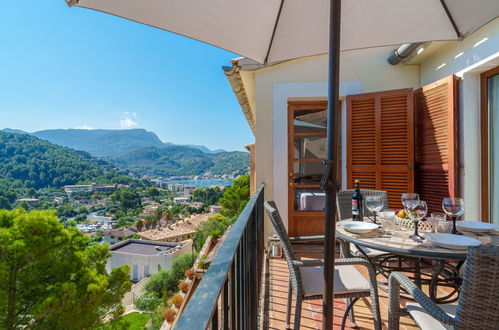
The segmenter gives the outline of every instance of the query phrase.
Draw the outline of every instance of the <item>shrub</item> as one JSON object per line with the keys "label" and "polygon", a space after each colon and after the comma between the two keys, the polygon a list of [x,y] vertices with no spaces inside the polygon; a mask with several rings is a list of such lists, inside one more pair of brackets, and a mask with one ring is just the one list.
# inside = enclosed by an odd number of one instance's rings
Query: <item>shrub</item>
{"label": "shrub", "polygon": [[177,313],[174,309],[170,308],[166,309],[165,310],[163,313],[163,316],[165,320],[169,323],[172,323],[175,319]]}
{"label": "shrub", "polygon": [[163,298],[164,292],[171,291],[177,291],[178,281],[184,278],[186,270],[192,268],[195,256],[190,253],[187,253],[175,259],[170,270],[162,270],[155,274],[151,276],[145,287],[146,292],[151,293],[155,293],[157,297]]}
{"label": "shrub", "polygon": [[161,300],[156,294],[152,293],[146,293],[141,296],[136,300],[134,304],[139,310],[148,311],[154,311],[158,305],[162,302]]}
{"label": "shrub", "polygon": [[224,233],[227,228],[232,222],[224,216],[220,214],[216,214],[208,219],[208,220],[199,225],[194,235],[194,240],[196,251],[200,251],[209,235],[213,235],[215,239],[219,237]]}
{"label": "shrub", "polygon": [[176,307],[179,308],[181,305],[183,301],[183,296],[177,293],[176,295],[175,293],[171,299],[172,304]]}
{"label": "shrub", "polygon": [[187,269],[184,274],[185,276],[191,280],[195,278],[196,272],[191,268],[192,269]]}
{"label": "shrub", "polygon": [[180,281],[178,285],[178,288],[184,293],[186,293],[188,291],[189,287],[189,283],[186,281]]}

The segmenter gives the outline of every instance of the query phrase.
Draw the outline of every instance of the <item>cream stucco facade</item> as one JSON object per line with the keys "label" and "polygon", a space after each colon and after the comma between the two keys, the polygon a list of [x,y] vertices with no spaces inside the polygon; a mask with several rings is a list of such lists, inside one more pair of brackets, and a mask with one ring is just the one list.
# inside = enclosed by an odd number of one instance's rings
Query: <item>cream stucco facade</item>
{"label": "cream stucco facade", "polygon": [[[479,220],[480,216],[480,148],[477,147],[480,141],[479,104],[479,76],[481,72],[499,65],[499,19],[496,19],[462,41],[450,42],[437,42],[423,45],[416,56],[405,62],[398,65],[391,65],[386,61],[394,47],[384,47],[342,52],[340,67],[340,96],[343,100],[345,95],[405,88],[418,88],[452,74],[456,74],[461,78],[459,110],[460,116],[460,140],[461,190],[467,203],[465,217]],[[327,99],[327,54],[289,61],[265,67],[243,65],[240,69],[241,80],[255,121],[256,183],[266,183],[265,198],[275,200],[282,214],[284,222],[287,223],[287,122],[287,101],[299,99]],[[342,135],[345,136],[346,126],[343,122]],[[347,111],[343,102],[342,111]]]}

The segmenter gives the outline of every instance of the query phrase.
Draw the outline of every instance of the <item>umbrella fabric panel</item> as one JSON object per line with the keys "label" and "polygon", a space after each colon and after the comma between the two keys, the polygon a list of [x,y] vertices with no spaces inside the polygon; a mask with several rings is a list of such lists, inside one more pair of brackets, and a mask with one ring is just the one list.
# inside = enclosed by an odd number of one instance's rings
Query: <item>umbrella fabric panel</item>
{"label": "umbrella fabric panel", "polygon": [[[208,43],[260,62],[274,62],[324,53],[328,53],[329,9],[329,0],[230,0],[185,0],[181,1],[151,0],[79,0],[77,6],[94,9],[166,30]],[[499,0],[444,0],[450,14],[454,19],[454,27],[440,0],[349,0],[342,3],[342,23],[341,50],[348,50],[406,43],[439,40],[454,40],[471,33],[481,26],[499,16]],[[65,0],[72,3],[77,0]]]}
{"label": "umbrella fabric panel", "polygon": [[[93,9],[172,32],[192,38],[247,57],[253,59],[263,61],[270,42],[281,0],[235,0],[231,1],[223,0],[90,0],[79,0],[77,6],[85,8]],[[69,4],[74,0],[66,0]]]}

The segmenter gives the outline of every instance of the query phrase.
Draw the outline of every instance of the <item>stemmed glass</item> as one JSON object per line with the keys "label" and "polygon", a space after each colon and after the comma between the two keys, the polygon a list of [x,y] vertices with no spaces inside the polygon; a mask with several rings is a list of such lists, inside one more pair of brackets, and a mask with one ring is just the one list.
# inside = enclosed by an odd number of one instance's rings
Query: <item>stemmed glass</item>
{"label": "stemmed glass", "polygon": [[416,205],[419,202],[420,198],[418,194],[416,193],[403,193],[401,196],[401,201],[403,205],[405,210],[408,211],[408,206],[412,205]]}
{"label": "stemmed glass", "polygon": [[462,233],[458,232],[456,228],[456,219],[464,213],[464,200],[461,198],[444,198],[442,203],[442,207],[445,213],[452,219],[453,223],[453,227],[451,233],[453,234],[462,235]]}
{"label": "stemmed glass", "polygon": [[377,212],[380,212],[383,208],[384,205],[383,200],[381,196],[375,196],[366,196],[365,199],[365,204],[369,211],[374,214],[374,223],[376,223],[376,218]]}
{"label": "stemmed glass", "polygon": [[407,209],[408,213],[409,216],[414,223],[415,225],[415,229],[414,234],[409,237],[413,239],[413,240],[419,242],[424,239],[424,238],[419,235],[418,232],[418,224],[427,214],[428,210],[427,205],[425,201],[420,200],[416,203],[417,202],[408,203]]}

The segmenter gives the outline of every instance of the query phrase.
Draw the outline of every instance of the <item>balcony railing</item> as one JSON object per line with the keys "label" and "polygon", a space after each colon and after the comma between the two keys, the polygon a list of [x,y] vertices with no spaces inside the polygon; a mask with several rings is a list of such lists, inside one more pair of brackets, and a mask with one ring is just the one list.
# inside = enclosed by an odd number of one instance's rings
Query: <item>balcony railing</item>
{"label": "balcony railing", "polygon": [[261,185],[249,201],[223,242],[216,256],[184,310],[177,321],[175,328],[180,329],[204,329],[208,328],[215,329],[258,329],[258,310],[260,287],[261,282],[264,251],[263,203],[264,199],[264,186]]}

